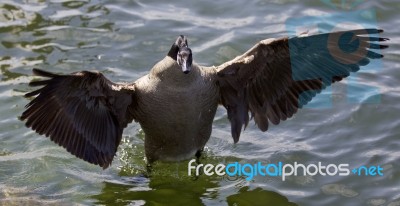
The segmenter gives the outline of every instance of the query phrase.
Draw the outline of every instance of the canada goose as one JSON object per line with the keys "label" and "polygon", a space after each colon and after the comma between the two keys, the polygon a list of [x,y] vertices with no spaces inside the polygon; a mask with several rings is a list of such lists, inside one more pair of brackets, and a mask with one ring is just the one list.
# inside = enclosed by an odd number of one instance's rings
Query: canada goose
{"label": "canada goose", "polygon": [[231,125],[231,132],[234,142],[238,142],[242,129],[246,127],[250,119],[249,112],[261,131],[266,131],[270,123],[276,125],[290,117],[306,104],[325,87],[346,77],[352,72],[358,71],[359,67],[369,63],[369,59],[381,58],[384,56],[369,49],[385,49],[389,46],[372,43],[389,40],[385,38],[374,37],[365,35],[380,33],[384,30],[372,29],[363,29],[296,37],[262,40],[245,53],[219,66],[203,67],[192,61],[192,53],[185,36],[179,36],[170,49],[166,57],[157,63],[150,72],[133,83],[123,84],[113,83],[99,72],[83,71],[65,75],[56,74],[33,68],[34,75],[48,78],[44,80],[30,82],[29,86],[44,86],[27,94],[24,97],[35,97],[26,107],[20,119],[26,121],[26,126],[31,128],[41,135],[45,135],[74,155],[88,162],[107,168],[111,163],[120,143],[123,130],[132,120],[139,122],[145,134],[145,154],[149,163],[159,160],[164,161],[178,161],[190,158],[203,149],[211,134],[213,119],[219,103],[226,108]]}

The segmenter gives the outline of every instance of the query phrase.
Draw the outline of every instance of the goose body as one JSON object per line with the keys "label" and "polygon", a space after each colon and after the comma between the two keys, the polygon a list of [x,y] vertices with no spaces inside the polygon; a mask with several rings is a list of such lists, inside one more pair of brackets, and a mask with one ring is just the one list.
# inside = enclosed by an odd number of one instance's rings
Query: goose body
{"label": "goose body", "polygon": [[173,161],[177,161],[187,159],[193,157],[197,152],[203,148],[211,135],[212,123],[218,105],[219,97],[219,89],[216,85],[215,70],[211,68],[205,69],[193,63],[190,74],[185,74],[181,72],[180,67],[173,59],[167,56],[153,67],[149,74],[137,80],[134,84],[138,92],[136,94],[138,106],[134,109],[134,115],[144,131],[145,135],[145,145],[146,157],[150,163],[156,160]]}
{"label": "goose body", "polygon": [[31,82],[29,86],[41,86],[40,88],[26,94],[25,97],[32,97],[20,119],[26,121],[26,125],[40,134],[48,137],[74,155],[90,163],[106,168],[111,164],[122,137],[123,129],[134,120],[140,124],[145,134],[145,154],[149,163],[159,160],[164,161],[177,161],[189,159],[202,150],[211,136],[212,124],[218,105],[224,106],[227,111],[227,116],[231,124],[231,133],[234,143],[238,142],[243,129],[252,118],[261,131],[266,131],[271,123],[275,125],[290,118],[324,88],[348,76],[373,60],[384,56],[372,50],[388,48],[378,43],[389,39],[373,36],[383,31],[376,29],[363,29],[297,37],[262,40],[243,54],[218,66],[204,67],[193,62],[192,54],[185,36],[179,36],[172,46],[167,55],[152,68],[149,73],[132,83],[124,84],[113,83],[99,72],[85,71],[64,75],[52,73],[34,68],[33,73],[46,79]]}

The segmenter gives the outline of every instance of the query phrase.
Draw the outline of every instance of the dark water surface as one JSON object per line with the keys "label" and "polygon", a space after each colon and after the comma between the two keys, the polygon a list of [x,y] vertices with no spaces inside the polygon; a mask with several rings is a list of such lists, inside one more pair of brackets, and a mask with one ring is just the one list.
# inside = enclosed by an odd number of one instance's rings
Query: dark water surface
{"label": "dark water surface", "polygon": [[[127,205],[341,205],[400,205],[400,86],[400,41],[399,16],[400,4],[396,1],[360,1],[352,7],[344,5],[333,6],[321,1],[267,1],[259,0],[243,1],[160,1],[50,0],[0,0],[0,159],[0,205],[72,204]],[[138,124],[133,123],[124,131],[123,140],[111,167],[105,170],[79,160],[49,140],[26,128],[18,118],[28,100],[23,98],[24,93],[33,90],[26,85],[32,79],[31,68],[37,67],[51,71],[67,73],[94,68],[105,73],[112,81],[132,81],[147,73],[153,64],[165,56],[170,46],[179,34],[188,35],[195,61],[207,65],[217,65],[232,58],[248,49],[259,40],[287,35],[285,24],[287,19],[308,16],[327,15],[350,10],[372,9],[376,11],[377,27],[385,29],[384,37],[390,37],[390,49],[383,51],[385,57],[376,72],[360,71],[358,77],[361,85],[371,85],[379,89],[379,94],[365,94],[362,98],[365,103],[348,103],[345,81],[332,87],[332,106],[327,108],[307,108],[300,111],[290,120],[271,127],[267,133],[261,133],[252,122],[242,135],[239,143],[235,146],[230,135],[230,126],[224,109],[220,108],[216,115],[212,135],[202,162],[215,164],[227,162],[256,163],[297,162],[305,164],[321,162],[328,164],[347,163],[354,167],[365,165],[379,165],[384,168],[384,176],[304,176],[290,177],[284,182],[278,177],[256,177],[250,182],[244,178],[228,179],[215,176],[208,177],[204,175],[195,180],[187,175],[187,162],[154,165],[154,173],[150,179],[140,176],[146,171],[143,144],[144,135]],[[378,95],[381,103],[366,104],[367,100]],[[317,97],[316,102],[324,100]]]}

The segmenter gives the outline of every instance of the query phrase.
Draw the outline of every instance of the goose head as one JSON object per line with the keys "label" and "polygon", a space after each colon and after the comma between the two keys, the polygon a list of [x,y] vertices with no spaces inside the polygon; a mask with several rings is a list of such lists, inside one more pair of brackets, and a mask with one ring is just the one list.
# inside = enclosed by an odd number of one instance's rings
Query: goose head
{"label": "goose head", "polygon": [[193,63],[192,56],[192,52],[190,48],[189,49],[188,44],[186,36],[180,35],[174,43],[171,48],[168,54],[168,56],[169,56],[174,59],[181,68],[184,74],[188,74],[190,71],[192,67],[192,61]]}

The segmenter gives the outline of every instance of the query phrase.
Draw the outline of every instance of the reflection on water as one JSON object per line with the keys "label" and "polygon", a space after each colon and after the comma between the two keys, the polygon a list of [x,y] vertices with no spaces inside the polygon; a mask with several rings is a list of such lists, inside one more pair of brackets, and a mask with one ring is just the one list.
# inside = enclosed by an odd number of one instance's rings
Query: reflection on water
{"label": "reflection on water", "polygon": [[[202,205],[202,198],[214,198],[218,196],[218,191],[212,189],[218,187],[218,183],[209,178],[202,180],[194,181],[188,178],[181,178],[169,175],[165,175],[164,177],[160,177],[154,176],[147,180],[150,182],[141,183],[140,181],[134,180],[130,181],[129,178],[125,178],[123,182],[116,183],[114,182],[105,182],[102,190],[100,194],[93,196],[94,199],[97,199],[97,204],[113,205],[119,203],[129,203],[131,202],[146,203],[150,205],[158,205],[156,204],[164,205],[173,203],[175,205]],[[113,194],[118,194],[118,197],[117,197]]]}
{"label": "reflection on water", "polygon": [[[350,8],[327,4],[326,1],[309,1],[293,4],[286,0],[278,1],[252,0],[245,3],[232,0],[217,2],[211,0],[191,2],[176,0],[167,2],[156,0],[147,1],[65,0],[2,0],[0,4],[0,142],[0,205],[68,204],[72,202],[77,204],[156,205],[174,204],[179,205],[379,205],[399,205],[400,199],[399,140],[399,88],[400,75],[398,71],[400,55],[397,2],[359,1]],[[187,162],[167,164],[161,163],[155,164],[150,178],[145,178],[146,168],[144,159],[143,134],[138,124],[133,123],[125,130],[122,143],[111,167],[105,171],[77,159],[50,141],[26,128],[18,119],[27,101],[23,97],[24,93],[32,90],[26,85],[32,79],[31,68],[36,67],[55,72],[66,73],[94,68],[105,73],[112,81],[132,81],[145,74],[155,62],[165,56],[171,44],[179,34],[187,35],[194,52],[195,61],[207,65],[217,65],[245,51],[256,42],[262,39],[286,35],[285,22],[288,18],[335,13],[354,9],[376,9],[379,27],[385,29],[384,35],[390,38],[391,47],[385,52],[382,68],[375,73],[359,71],[360,85],[372,85],[380,90],[382,103],[378,104],[351,104],[346,101],[346,83],[339,83],[333,87],[333,106],[327,109],[304,109],[290,120],[272,128],[266,133],[262,133],[251,123],[236,146],[232,144],[229,124],[224,109],[218,109],[212,135],[201,162],[215,164],[228,162],[255,163],[298,162],[306,164],[320,161],[333,164],[348,163],[357,167],[364,165],[382,165],[385,175],[381,177],[325,177],[319,176],[291,177],[285,182],[273,177],[256,177],[251,183],[241,178],[228,180],[220,177],[203,175],[196,179],[187,176]],[[374,97],[366,95],[365,100]]]}
{"label": "reflection on water", "polygon": [[[135,181],[133,185],[127,182],[119,183],[109,182],[105,182],[105,185],[100,194],[93,196],[96,204],[108,205],[123,204],[136,204],[141,205],[145,203],[149,205],[201,205],[213,203],[217,205],[216,199],[222,203],[226,201],[227,205],[233,206],[238,205],[244,206],[261,205],[288,206],[296,206],[296,204],[289,202],[287,198],[275,192],[265,190],[261,188],[250,189],[248,186],[237,187],[229,186],[222,188],[210,178],[195,181],[170,178],[166,179],[152,178],[148,184],[143,185]],[[235,193],[226,197],[226,199],[219,199],[220,193],[225,193],[228,189],[236,191]],[[114,195],[112,194],[118,194],[118,198]]]}
{"label": "reflection on water", "polygon": [[249,187],[242,187],[238,192],[238,194],[235,194],[227,197],[228,206],[229,205],[257,205],[261,203],[266,204],[264,205],[289,206],[296,206],[296,204],[289,202],[287,198],[278,194],[278,193],[274,192],[266,191],[260,188],[255,188],[254,190],[250,190]]}

